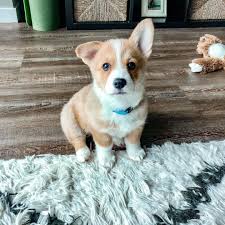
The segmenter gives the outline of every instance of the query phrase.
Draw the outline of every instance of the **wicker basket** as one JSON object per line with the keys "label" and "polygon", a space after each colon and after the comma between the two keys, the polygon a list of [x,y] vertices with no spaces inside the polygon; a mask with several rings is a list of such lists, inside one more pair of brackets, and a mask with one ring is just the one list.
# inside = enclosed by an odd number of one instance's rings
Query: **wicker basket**
{"label": "wicker basket", "polygon": [[193,20],[220,20],[225,19],[225,1],[223,0],[192,0],[191,3],[190,19]]}
{"label": "wicker basket", "polygon": [[127,8],[128,0],[74,0],[74,16],[75,21],[80,22],[90,22],[90,21],[94,22],[98,22],[103,21],[101,22],[118,21],[126,21],[127,19]]}

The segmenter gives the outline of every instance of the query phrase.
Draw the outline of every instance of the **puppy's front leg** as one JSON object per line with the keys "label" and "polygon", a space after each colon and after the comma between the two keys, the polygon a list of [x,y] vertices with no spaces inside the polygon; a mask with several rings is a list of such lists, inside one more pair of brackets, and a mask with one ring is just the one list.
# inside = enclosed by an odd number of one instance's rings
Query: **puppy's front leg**
{"label": "puppy's front leg", "polygon": [[115,162],[115,157],[112,151],[112,147],[113,145],[112,141],[112,137],[107,134],[98,132],[99,131],[93,131],[92,134],[96,147],[96,152],[98,161],[100,165],[105,167],[108,168],[112,168]]}
{"label": "puppy's front leg", "polygon": [[125,141],[127,153],[130,159],[137,161],[141,161],[144,157],[145,156],[145,152],[143,148],[141,148],[140,141],[141,136],[143,129],[143,127],[140,127],[134,130],[125,137]]}
{"label": "puppy's front leg", "polygon": [[84,133],[83,133],[81,128],[78,122],[74,113],[73,107],[72,105],[67,103],[63,108],[60,119],[61,121],[62,130],[63,130],[65,135],[71,144],[74,146],[76,153],[77,160],[81,162],[84,162],[88,160],[91,154],[89,149],[86,144],[86,138]]}

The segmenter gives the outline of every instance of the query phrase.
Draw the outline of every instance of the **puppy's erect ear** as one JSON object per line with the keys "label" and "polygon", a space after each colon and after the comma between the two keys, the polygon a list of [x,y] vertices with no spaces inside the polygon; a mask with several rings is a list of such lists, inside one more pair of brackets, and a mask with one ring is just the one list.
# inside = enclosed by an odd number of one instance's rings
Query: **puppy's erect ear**
{"label": "puppy's erect ear", "polygon": [[153,23],[151,19],[144,19],[138,24],[132,33],[129,39],[144,55],[147,59],[151,55],[154,36],[154,27]]}
{"label": "puppy's erect ear", "polygon": [[83,60],[84,63],[88,65],[90,64],[91,60],[93,60],[93,59],[100,48],[102,44],[102,42],[94,41],[93,42],[89,42],[79,45],[75,50],[76,55]]}

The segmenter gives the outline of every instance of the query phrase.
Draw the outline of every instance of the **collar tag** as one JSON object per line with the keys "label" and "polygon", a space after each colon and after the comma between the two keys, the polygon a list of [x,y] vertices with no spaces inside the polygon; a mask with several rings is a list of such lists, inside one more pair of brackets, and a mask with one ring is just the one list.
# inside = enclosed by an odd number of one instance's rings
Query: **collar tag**
{"label": "collar tag", "polygon": [[133,112],[133,107],[130,107],[124,110],[122,109],[117,109],[113,110],[113,112],[119,115],[126,115],[130,113],[132,110]]}

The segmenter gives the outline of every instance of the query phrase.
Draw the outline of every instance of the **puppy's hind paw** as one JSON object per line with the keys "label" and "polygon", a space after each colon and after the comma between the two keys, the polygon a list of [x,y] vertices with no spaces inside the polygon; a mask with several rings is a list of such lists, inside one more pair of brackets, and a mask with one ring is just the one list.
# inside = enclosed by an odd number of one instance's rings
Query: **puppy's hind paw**
{"label": "puppy's hind paw", "polygon": [[85,147],[77,150],[76,153],[76,157],[79,162],[83,162],[87,161],[90,157],[91,153],[88,147],[86,145]]}

